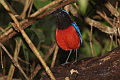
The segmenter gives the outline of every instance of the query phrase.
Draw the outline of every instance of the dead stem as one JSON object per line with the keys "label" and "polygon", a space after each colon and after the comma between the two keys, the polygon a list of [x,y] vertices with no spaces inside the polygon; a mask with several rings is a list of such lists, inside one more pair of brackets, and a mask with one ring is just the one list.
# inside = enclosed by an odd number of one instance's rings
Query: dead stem
{"label": "dead stem", "polygon": [[[21,40],[19,41],[16,40],[16,47],[14,53],[14,59],[17,63],[18,61],[18,57],[21,45]],[[15,66],[12,64],[11,64],[8,75],[7,80],[12,80],[13,75],[15,70]]]}
{"label": "dead stem", "polygon": [[54,43],[47,53],[45,54],[44,58],[45,62],[52,53],[55,49],[55,46],[58,44]]}
{"label": "dead stem", "polygon": [[10,58],[14,64],[21,72],[26,79],[29,80],[29,79],[21,67],[18,63],[11,55],[8,51],[1,42],[0,44],[0,48],[1,46],[2,48],[7,54]]}
{"label": "dead stem", "polygon": [[108,26],[104,25],[99,22],[87,17],[86,16],[85,20],[90,26],[92,22],[93,24],[92,25],[100,30],[105,33],[109,34],[113,34],[117,31],[115,30],[117,29],[111,28]]}
{"label": "dead stem", "polygon": [[90,26],[91,26],[91,30],[90,39],[90,46],[93,58],[95,56],[94,53],[94,51],[92,43],[92,38],[93,26],[92,28],[93,25],[93,21]]}
{"label": "dead stem", "polygon": [[107,2],[105,5],[105,6],[111,13],[112,14],[117,17],[119,16],[119,12],[116,10],[117,9],[113,7],[110,3],[111,2]]}
{"label": "dead stem", "polygon": [[[55,46],[58,44],[54,43],[53,44],[47,53],[45,54],[44,58],[45,62],[50,56],[55,49]],[[39,71],[41,69],[41,65],[39,64],[38,63],[36,67],[29,77],[31,79],[33,79]]]}
{"label": "dead stem", "polygon": [[31,75],[28,77],[32,80],[34,78],[41,68],[41,65],[39,63],[35,68]]}
{"label": "dead stem", "polygon": [[58,51],[58,49],[59,49],[57,45],[56,45],[53,57],[51,65],[51,68],[53,68],[55,64]]}

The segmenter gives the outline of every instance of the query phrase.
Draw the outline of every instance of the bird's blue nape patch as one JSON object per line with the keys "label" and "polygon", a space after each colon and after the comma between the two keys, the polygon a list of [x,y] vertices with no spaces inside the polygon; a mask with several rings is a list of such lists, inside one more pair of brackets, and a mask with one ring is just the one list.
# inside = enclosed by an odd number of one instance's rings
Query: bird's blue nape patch
{"label": "bird's blue nape patch", "polygon": [[61,11],[66,12],[64,13],[70,14],[65,10],[61,9]]}
{"label": "bird's blue nape patch", "polygon": [[72,23],[72,24],[78,33],[80,37],[80,41],[82,44],[82,36],[79,28],[75,22]]}

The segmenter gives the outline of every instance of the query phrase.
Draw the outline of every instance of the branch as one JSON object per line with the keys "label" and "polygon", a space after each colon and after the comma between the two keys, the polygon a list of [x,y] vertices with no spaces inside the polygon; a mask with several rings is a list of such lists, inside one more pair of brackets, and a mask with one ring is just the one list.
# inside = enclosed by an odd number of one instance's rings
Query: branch
{"label": "branch", "polygon": [[[120,46],[118,47],[113,50],[109,52],[108,51],[108,55],[104,56],[89,58],[83,59],[78,61],[74,63],[67,64],[63,66],[64,65],[61,65],[57,67],[52,68],[52,72],[53,72],[57,80],[120,80],[120,76],[119,78],[120,74]],[[47,75],[44,74],[42,77],[43,79],[41,80],[50,80],[48,76],[47,78]]]}
{"label": "branch", "polygon": [[118,17],[120,15],[118,11],[116,11],[118,10],[114,8],[110,3],[111,2],[107,2],[106,4],[105,2],[105,6],[114,16]]}
{"label": "branch", "polygon": [[[44,11],[48,9],[49,7],[53,6],[58,3],[61,3],[59,2],[64,0],[57,0],[55,1],[54,1],[51,3],[40,9],[29,17],[30,18],[25,19],[19,23],[19,26],[24,29],[28,27],[30,25],[42,18],[55,10],[62,7],[63,6],[64,6],[70,3],[76,1],[74,0],[66,0],[60,4],[50,10],[49,10],[45,12]],[[10,29],[6,31],[6,32],[1,35],[0,36],[0,42],[2,43],[8,40],[13,37],[13,36],[17,34],[17,32],[12,28],[10,28]],[[44,12],[44,13],[40,15],[37,17],[36,16],[41,13],[43,12]],[[12,25],[15,27],[17,25],[13,23]]]}
{"label": "branch", "polygon": [[111,28],[108,26],[104,25],[99,22],[94,20],[87,17],[86,16],[85,20],[88,24],[93,26],[97,28],[103,32],[107,33],[108,34],[114,34],[118,31],[113,28]]}
{"label": "branch", "polygon": [[114,27],[113,23],[112,23],[105,13],[103,13],[97,10],[96,12],[105,20],[113,27]]}

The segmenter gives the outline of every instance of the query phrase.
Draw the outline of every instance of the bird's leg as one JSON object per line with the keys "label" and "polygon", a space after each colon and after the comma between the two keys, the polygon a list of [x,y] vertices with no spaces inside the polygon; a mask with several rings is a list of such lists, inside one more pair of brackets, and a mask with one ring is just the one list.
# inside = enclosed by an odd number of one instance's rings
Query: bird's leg
{"label": "bird's leg", "polygon": [[65,63],[68,63],[68,60],[72,52],[72,50],[70,50],[70,51]]}
{"label": "bird's leg", "polygon": [[68,63],[68,60],[72,52],[72,50],[70,50],[69,54],[65,62],[65,63],[62,64],[63,66]]}
{"label": "bird's leg", "polygon": [[75,63],[77,60],[77,55],[78,57],[77,53],[77,49],[75,50],[76,52]]}
{"label": "bird's leg", "polygon": [[76,56],[75,54],[75,61],[71,64],[75,64],[73,63],[77,62],[77,55],[78,57],[77,53],[77,49],[75,49]]}

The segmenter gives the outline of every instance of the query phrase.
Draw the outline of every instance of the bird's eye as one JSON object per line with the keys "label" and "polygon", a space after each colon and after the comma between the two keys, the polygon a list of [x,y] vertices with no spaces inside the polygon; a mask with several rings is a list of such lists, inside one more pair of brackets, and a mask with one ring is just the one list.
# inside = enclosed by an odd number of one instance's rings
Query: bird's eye
{"label": "bird's eye", "polygon": [[59,13],[61,13],[60,11]]}

